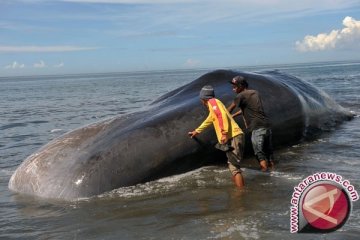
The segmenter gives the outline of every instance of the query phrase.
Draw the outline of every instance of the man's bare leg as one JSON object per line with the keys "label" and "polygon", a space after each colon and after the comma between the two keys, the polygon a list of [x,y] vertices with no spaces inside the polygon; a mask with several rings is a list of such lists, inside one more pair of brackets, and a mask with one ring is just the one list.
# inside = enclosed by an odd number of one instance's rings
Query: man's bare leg
{"label": "man's bare leg", "polygon": [[237,173],[234,177],[233,175],[233,180],[235,185],[240,188],[243,188],[245,184],[244,181],[243,177],[241,173]]}
{"label": "man's bare leg", "polygon": [[261,171],[266,172],[268,168],[267,163],[265,160],[260,160],[259,162],[261,169]]}

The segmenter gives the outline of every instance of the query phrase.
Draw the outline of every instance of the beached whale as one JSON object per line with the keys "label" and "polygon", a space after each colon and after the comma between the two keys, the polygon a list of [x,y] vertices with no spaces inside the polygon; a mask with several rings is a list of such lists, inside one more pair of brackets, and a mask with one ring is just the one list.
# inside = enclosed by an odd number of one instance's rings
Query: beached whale
{"label": "beached whale", "polygon": [[[248,77],[249,88],[258,90],[261,95],[265,110],[271,121],[273,133],[273,143],[275,147],[296,143],[322,130],[330,129],[342,121],[351,117],[351,113],[337,104],[323,92],[310,84],[295,77],[276,71],[258,73],[238,72],[223,70],[218,70],[204,75],[190,83],[166,94],[150,104],[146,110],[116,117],[79,128],[56,138],[28,157],[13,174],[9,182],[9,188],[16,192],[48,198],[71,200],[97,195],[120,187],[132,185],[177,172],[186,171],[201,166],[205,160],[212,160],[216,155],[216,150],[212,146],[217,141],[212,128],[199,135],[198,139],[190,139],[186,133],[199,125],[207,115],[207,111],[199,101],[199,91],[205,85],[212,85],[215,90],[216,96],[227,105],[233,100],[234,94],[228,81],[238,74]],[[243,126],[242,119],[238,118],[239,125]]]}

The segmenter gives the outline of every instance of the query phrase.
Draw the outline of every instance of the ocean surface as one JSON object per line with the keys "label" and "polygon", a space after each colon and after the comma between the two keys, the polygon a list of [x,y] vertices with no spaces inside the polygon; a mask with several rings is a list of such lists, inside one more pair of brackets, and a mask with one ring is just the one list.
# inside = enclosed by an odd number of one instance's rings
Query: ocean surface
{"label": "ocean surface", "polygon": [[0,239],[302,239],[360,239],[360,201],[353,202],[351,215],[343,227],[335,232],[327,234],[290,234],[290,200],[295,187],[306,177],[317,172],[333,172],[350,181],[357,191],[360,192],[360,62],[329,62],[317,63],[233,68],[233,70],[248,71],[277,70],[296,76],[313,84],[327,93],[341,105],[358,115],[351,121],[347,121],[328,132],[324,132],[319,138],[274,151],[278,163],[274,172],[265,173],[252,169],[243,169],[247,187],[243,190],[238,190],[234,187],[226,166],[208,166],[185,173],[134,186],[116,189],[96,197],[72,202],[52,201],[17,194],[8,190],[8,181],[16,169],[26,157],[51,140],[69,131],[82,126],[119,115],[146,109],[147,105],[164,94],[194,80],[213,69],[69,75],[57,76],[0,77]]}

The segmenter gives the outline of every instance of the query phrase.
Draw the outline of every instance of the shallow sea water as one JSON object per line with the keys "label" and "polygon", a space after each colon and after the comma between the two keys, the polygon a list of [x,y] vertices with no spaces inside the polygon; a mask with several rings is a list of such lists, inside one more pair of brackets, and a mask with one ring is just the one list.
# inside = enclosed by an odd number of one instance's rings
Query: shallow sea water
{"label": "shallow sea water", "polygon": [[[316,172],[334,172],[348,179],[360,192],[360,178],[358,173],[360,169],[360,117],[345,122],[329,132],[323,134],[315,140],[276,150],[277,168],[270,174],[251,169],[243,169],[247,187],[243,190],[234,189],[226,166],[208,166],[185,173],[134,186],[116,189],[93,198],[70,202],[52,201],[15,194],[8,190],[7,185],[12,174],[24,159],[38,148],[59,135],[78,127],[117,115],[137,111],[145,107],[152,101],[164,94],[197,78],[210,70],[191,70],[187,71],[174,71],[131,73],[114,73],[90,75],[23,77],[0,78],[0,193],[0,239],[303,239],[357,239],[360,234],[360,202],[354,202],[351,216],[342,228],[330,234],[290,234],[290,202],[294,187],[304,178]],[[283,72],[297,76],[310,82],[322,89],[343,106],[359,114],[360,110],[360,63],[328,63],[251,67],[239,70],[257,71],[278,69]]]}

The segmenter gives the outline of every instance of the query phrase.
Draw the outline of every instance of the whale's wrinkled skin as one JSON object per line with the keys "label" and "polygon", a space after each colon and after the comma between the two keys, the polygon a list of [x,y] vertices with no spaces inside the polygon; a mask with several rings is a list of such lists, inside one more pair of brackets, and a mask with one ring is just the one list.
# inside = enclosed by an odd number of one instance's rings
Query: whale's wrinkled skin
{"label": "whale's wrinkled skin", "polygon": [[[47,198],[70,200],[93,196],[124,186],[132,185],[165,175],[175,171],[184,171],[201,166],[202,160],[211,158],[216,150],[210,146],[215,143],[216,139],[214,132],[211,128],[200,135],[198,141],[189,138],[187,132],[198,126],[207,117],[207,112],[199,100],[199,91],[205,85],[213,85],[217,96],[224,104],[229,105],[234,97],[229,81],[236,75],[241,74],[248,78],[249,88],[260,91],[265,111],[272,125],[273,137],[273,143],[275,147],[297,143],[315,132],[328,129],[345,120],[350,118],[351,113],[337,104],[324,93],[310,84],[297,78],[276,71],[259,73],[239,72],[219,70],[204,75],[190,83],[171,92],[161,97],[155,101],[144,111],[123,115],[82,127],[65,134],[53,140],[31,155],[19,166],[12,176],[9,182],[9,188],[15,192]],[[243,126],[241,117],[236,120]]]}

